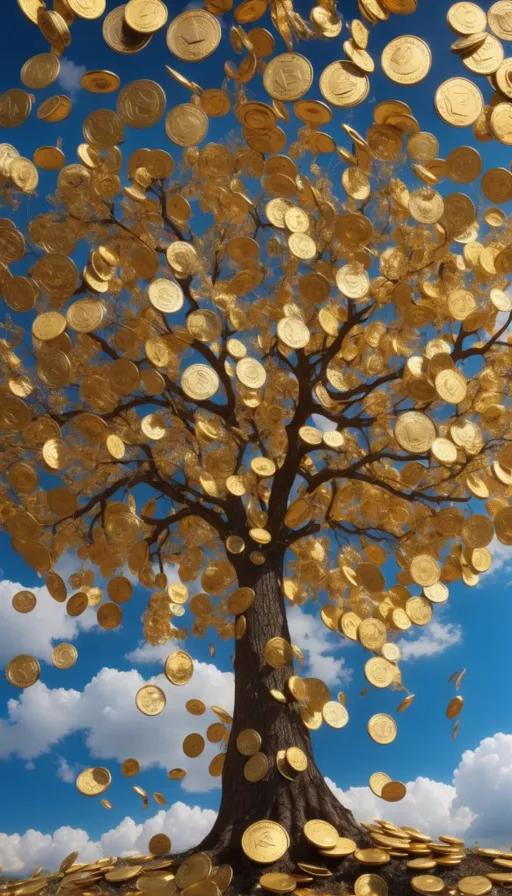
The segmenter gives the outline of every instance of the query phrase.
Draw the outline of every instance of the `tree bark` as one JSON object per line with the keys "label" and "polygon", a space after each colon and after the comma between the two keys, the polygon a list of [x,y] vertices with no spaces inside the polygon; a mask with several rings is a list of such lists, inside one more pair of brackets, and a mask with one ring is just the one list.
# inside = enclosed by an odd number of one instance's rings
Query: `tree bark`
{"label": "tree bark", "polygon": [[[248,564],[239,570],[239,584],[252,587],[255,591],[255,601],[246,613],[247,627],[243,638],[236,642],[234,665],[235,673],[235,697],[233,723],[223,772],[221,806],[214,826],[199,848],[213,852],[220,861],[229,862],[241,871],[244,864],[248,878],[250,864],[241,851],[241,839],[244,831],[253,822],[268,818],[281,823],[291,837],[288,856],[278,865],[281,869],[292,865],[298,860],[318,861],[318,854],[304,838],[303,827],[307,819],[319,818],[332,823],[341,835],[353,838],[361,845],[367,842],[366,832],[357,824],[351,812],[342,806],[327,785],[314,760],[309,733],[301,718],[297,702],[279,703],[271,695],[269,689],[274,688],[287,693],[286,681],[293,673],[292,663],[281,669],[274,669],[264,661],[263,650],[269,638],[279,636],[290,641],[282,588],[282,558],[278,558],[259,567]],[[248,728],[256,729],[262,737],[261,751],[268,755],[269,771],[263,780],[252,784],[244,778],[244,766],[248,758],[237,751],[236,739],[239,732]],[[276,765],[276,751],[292,746],[301,747],[308,759],[308,767],[291,782],[282,776]]]}

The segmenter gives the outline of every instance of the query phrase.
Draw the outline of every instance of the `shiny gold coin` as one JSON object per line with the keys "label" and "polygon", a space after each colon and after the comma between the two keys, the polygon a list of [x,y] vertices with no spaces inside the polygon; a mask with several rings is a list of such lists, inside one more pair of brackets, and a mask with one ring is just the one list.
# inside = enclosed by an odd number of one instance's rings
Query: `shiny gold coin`
{"label": "shiny gold coin", "polygon": [[164,671],[167,678],[171,683],[177,686],[182,686],[192,679],[193,671],[193,661],[189,654],[184,651],[178,650],[168,656],[165,662]]}
{"label": "shiny gold coin", "polygon": [[371,717],[368,723],[368,732],[370,736],[376,743],[383,744],[389,744],[396,738],[397,728],[396,723],[392,717],[383,713],[378,713]]}
{"label": "shiny gold coin", "polygon": [[186,736],[183,741],[182,747],[184,754],[190,758],[197,758],[203,752],[205,745],[205,740],[199,733],[193,733]]}
{"label": "shiny gold coin", "polygon": [[23,689],[31,686],[36,683],[40,675],[40,665],[36,658],[29,655],[18,655],[9,661],[5,668],[5,675],[8,682],[12,685]]}
{"label": "shiny gold coin", "polygon": [[28,117],[31,111],[32,105],[32,100],[26,92],[20,89],[14,88],[3,93],[0,97],[0,126],[10,128],[20,126]]}
{"label": "shiny gold coin", "polygon": [[271,864],[284,856],[288,850],[290,844],[290,840],[287,832],[279,823],[263,820],[250,825],[244,832],[241,845],[244,852],[251,860],[263,864]]}
{"label": "shiny gold coin", "polygon": [[27,590],[22,590],[14,595],[12,599],[12,605],[15,610],[20,613],[28,613],[32,611],[37,604],[37,599],[34,593]]}
{"label": "shiny gold coin", "polygon": [[396,802],[402,800],[405,796],[407,792],[406,786],[402,782],[394,781],[388,781],[383,785],[381,793],[381,798],[389,802]]}
{"label": "shiny gold coin", "polygon": [[86,796],[97,796],[103,793],[110,786],[111,780],[111,774],[106,768],[100,767],[91,767],[81,772],[76,779],[76,786],[80,793]]}
{"label": "shiny gold coin", "polygon": [[461,711],[463,707],[464,701],[461,696],[455,696],[449,703],[446,710],[446,714],[447,718],[452,719],[456,717]]}
{"label": "shiny gold coin", "polygon": [[383,772],[374,772],[370,777],[369,782],[369,786],[371,790],[376,796],[381,797],[382,793],[383,787],[390,782],[391,782],[391,778],[387,774]]}
{"label": "shiny gold coin", "polygon": [[362,864],[373,865],[382,865],[387,864],[390,860],[390,856],[385,850],[377,848],[370,848],[366,849],[356,849],[354,856],[355,859]]}
{"label": "shiny gold coin", "polygon": [[296,889],[297,883],[296,878],[290,874],[279,872],[262,874],[259,879],[259,885],[264,889],[274,893],[286,893],[291,892]]}
{"label": "shiny gold coin", "polygon": [[148,842],[148,848],[149,852],[156,856],[166,856],[171,850],[171,839],[164,833],[154,834]]}
{"label": "shiny gold coin", "polygon": [[470,34],[485,31],[487,23],[487,18],[485,12],[475,3],[463,0],[452,5],[449,10],[447,16],[447,20],[449,25],[452,29],[460,34]]}
{"label": "shiny gold coin", "polygon": [[169,26],[167,34],[167,45],[170,51],[180,60],[196,62],[206,58],[213,53],[219,44],[221,37],[221,27],[216,17],[204,9],[189,9],[176,16]]}
{"label": "shiny gold coin", "polygon": [[436,90],[434,101],[436,110],[441,119],[454,127],[465,127],[474,123],[482,112],[484,104],[482,94],[476,85],[464,78],[452,78],[442,83]]}
{"label": "shiny gold coin", "polygon": [[412,878],[410,882],[412,889],[424,896],[431,896],[431,894],[441,893],[444,888],[444,882],[441,878],[430,875],[420,875]]}
{"label": "shiny gold coin", "polygon": [[424,41],[414,36],[408,35],[403,35],[392,40],[385,48],[382,54],[381,63],[384,73],[395,83],[407,86],[419,83],[426,77],[430,69],[432,60],[430,49]]}
{"label": "shiny gold coin", "polygon": [[20,76],[22,81],[25,86],[32,90],[41,89],[49,86],[57,80],[60,70],[60,63],[58,57],[50,53],[48,54],[39,54],[27,60],[23,65]]}
{"label": "shiny gold coin", "polygon": [[257,753],[260,749],[262,741],[260,734],[255,729],[245,729],[238,733],[236,741],[237,748],[240,753],[246,756],[252,756]]}
{"label": "shiny gold coin", "polygon": [[263,779],[269,771],[269,764],[268,757],[263,752],[257,752],[248,759],[244,766],[244,777],[249,781],[254,783]]}
{"label": "shiny gold coin", "polygon": [[332,105],[340,107],[351,107],[361,104],[366,98],[369,91],[369,81],[367,75],[351,62],[341,60],[329,64],[321,74],[319,83],[320,91],[325,99]]}
{"label": "shiny gold coin", "polygon": [[327,849],[332,848],[336,845],[338,838],[338,834],[334,826],[327,822],[317,819],[306,821],[304,828],[304,833],[309,842],[318,848]]}
{"label": "shiny gold coin", "polygon": [[67,643],[62,643],[53,647],[51,658],[54,666],[59,669],[69,669],[76,663],[78,656],[78,652],[74,645]]}
{"label": "shiny gold coin", "polygon": [[135,699],[136,706],[144,715],[151,716],[157,715],[161,713],[165,707],[166,702],[166,698],[165,694],[161,688],[155,685],[144,685],[137,693]]}
{"label": "shiny gold coin", "polygon": [[380,876],[373,874],[365,874],[358,877],[354,884],[354,888],[355,896],[387,896],[388,892],[388,888],[386,883]]}
{"label": "shiny gold coin", "polygon": [[124,18],[127,25],[132,29],[137,32],[145,34],[151,34],[163,27],[167,23],[168,11],[162,0],[129,0],[124,11]]}
{"label": "shiny gold coin", "polygon": [[110,48],[116,52],[123,54],[130,54],[139,52],[145,48],[152,39],[152,33],[141,33],[132,29],[125,21],[125,15],[126,3],[116,7],[109,12],[103,21],[102,30],[104,40]]}
{"label": "shiny gold coin", "polygon": [[265,68],[263,82],[266,91],[272,98],[286,102],[300,99],[309,89],[313,80],[313,67],[307,58],[297,53],[281,53],[272,59]]}
{"label": "shiny gold coin", "polygon": [[121,773],[126,777],[132,777],[139,773],[140,767],[138,760],[131,758],[129,758],[122,763],[121,768]]}

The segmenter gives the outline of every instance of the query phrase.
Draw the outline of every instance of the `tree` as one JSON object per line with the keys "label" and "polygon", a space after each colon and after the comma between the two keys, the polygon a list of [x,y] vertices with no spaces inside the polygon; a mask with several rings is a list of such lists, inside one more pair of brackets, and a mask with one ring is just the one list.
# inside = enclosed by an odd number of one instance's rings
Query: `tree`
{"label": "tree", "polygon": [[[506,289],[512,265],[507,217],[496,208],[482,212],[453,186],[480,176],[477,151],[461,145],[439,161],[437,143],[396,100],[378,104],[365,136],[343,124],[350,152],[317,129],[333,115],[328,105],[300,98],[310,86],[288,52],[274,58],[263,71],[270,103],[247,100],[244,86],[264,65],[263,36],[234,25],[232,43],[247,54],[238,70],[226,63],[229,90],[202,90],[170,69],[192,92],[192,102],[172,108],[166,119],[166,134],[183,152],[179,177],[166,149],[138,149],[128,158],[128,185],[121,184],[123,126],[146,127],[162,119],[166,93],[152,82],[135,80],[119,93],[116,112],[100,108],[86,117],[78,164],[65,165],[59,147],[37,149],[39,167],[59,169],[49,206],[20,231],[17,214],[37,185],[37,168],[6,143],[2,148],[3,200],[15,215],[0,226],[1,288],[7,311],[1,344],[2,520],[13,547],[74,616],[97,603],[99,625],[115,629],[132,590],[126,566],[151,593],[144,614],[144,636],[151,645],[176,641],[165,671],[177,685],[191,676],[191,662],[179,643],[188,632],[202,638],[210,629],[234,641],[235,707],[223,767],[221,808],[215,826],[200,848],[244,871],[255,868],[239,849],[245,829],[264,818],[279,822],[290,836],[289,860],[309,856],[304,823],[320,818],[363,847],[372,840],[330,791],[313,759],[308,731],[323,722],[342,728],[349,715],[321,681],[299,675],[301,656],[290,640],[285,606],[320,601],[324,625],[370,650],[365,670],[370,685],[402,689],[397,634],[430,621],[435,604],[448,600],[448,583],[461,578],[470,587],[491,564],[490,540],[512,545],[512,432],[507,385],[512,355],[507,333],[512,313]],[[340,70],[359,103],[365,97],[364,24],[353,26],[349,61],[322,75],[321,90],[332,107],[355,104],[331,88]],[[132,30],[139,0],[130,0],[125,19],[113,10],[105,21],[104,36],[133,50],[142,35]],[[231,91],[240,128],[226,144],[204,143],[208,118],[229,111]],[[69,550],[109,580],[103,600],[90,569],[80,569],[71,577],[72,597],[52,567]],[[56,49],[62,49],[69,28],[61,14],[39,11],[39,26]],[[16,90],[0,97],[1,124],[22,123],[27,94]],[[27,687],[40,675],[36,659],[24,657],[11,661],[6,672],[11,683]],[[494,168],[481,179],[485,198],[498,203],[512,175]],[[287,111],[282,100],[298,100],[293,109],[302,124],[285,157]],[[395,722],[386,716],[372,719],[369,734],[382,743],[393,739]],[[115,76],[99,72],[83,76],[93,93],[116,89]],[[142,689],[137,704],[148,716],[162,709],[157,691]],[[342,165],[341,191],[320,160],[335,150]],[[200,578],[182,627],[176,606]],[[274,24],[292,50],[290,24],[276,10]],[[102,3],[68,0],[73,11],[84,16]],[[24,83],[35,89],[43,77],[32,59]],[[183,13],[215,31],[211,12]],[[312,29],[294,13],[294,37]],[[320,6],[315,27],[330,35]],[[182,586],[168,583],[169,567],[178,571]],[[455,717],[463,704],[458,696],[448,710]],[[82,274],[74,261],[89,253]]]}

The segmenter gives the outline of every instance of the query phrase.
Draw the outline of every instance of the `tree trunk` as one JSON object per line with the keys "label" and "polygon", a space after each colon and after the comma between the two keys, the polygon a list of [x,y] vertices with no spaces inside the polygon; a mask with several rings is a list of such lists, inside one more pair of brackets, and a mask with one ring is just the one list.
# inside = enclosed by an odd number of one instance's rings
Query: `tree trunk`
{"label": "tree trunk", "polygon": [[[198,848],[213,851],[216,859],[230,863],[249,879],[255,869],[242,853],[241,840],[244,831],[253,822],[268,818],[281,823],[291,836],[289,854],[277,867],[289,867],[299,860],[318,861],[318,854],[304,838],[303,827],[307,819],[319,818],[332,823],[341,835],[353,838],[361,845],[367,842],[366,832],[357,824],[351,812],[342,806],[328,787],[314,761],[308,729],[303,724],[297,703],[281,704],[271,696],[269,689],[274,688],[286,693],[286,683],[293,670],[291,664],[282,669],[274,669],[265,662],[263,655],[264,647],[269,638],[277,636],[290,640],[281,584],[282,558],[259,567],[249,564],[239,569],[239,584],[252,587],[256,595],[253,604],[246,613],[247,627],[243,638],[236,642],[235,662],[235,699],[233,723],[222,779],[222,798],[218,817],[212,830]],[[237,750],[236,739],[239,732],[248,728],[256,729],[262,737],[261,751],[267,754],[270,769],[264,779],[256,783],[246,781],[243,768],[248,759]],[[277,751],[293,746],[300,747],[308,758],[308,768],[291,781],[284,778],[278,770],[275,759]]]}

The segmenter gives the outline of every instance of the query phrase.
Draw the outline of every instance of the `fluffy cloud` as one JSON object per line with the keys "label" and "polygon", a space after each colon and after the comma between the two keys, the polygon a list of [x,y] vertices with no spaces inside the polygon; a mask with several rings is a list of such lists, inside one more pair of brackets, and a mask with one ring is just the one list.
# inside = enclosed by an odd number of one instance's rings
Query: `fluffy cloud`
{"label": "fluffy cloud", "polygon": [[462,642],[462,631],[461,626],[449,623],[444,624],[434,620],[429,623],[419,637],[414,640],[410,640],[405,637],[399,640],[398,645],[401,650],[403,660],[416,659],[435,656],[441,654],[451,647]]}
{"label": "fluffy cloud", "polygon": [[72,99],[81,88],[81,78],[86,72],[86,65],[78,65],[71,60],[63,57],[60,61],[60,71],[58,79],[58,83],[63,90],[70,94]]}
{"label": "fluffy cloud", "polygon": [[352,676],[352,670],[348,668],[343,657],[332,655],[339,652],[344,645],[340,638],[326,628],[319,617],[308,614],[299,607],[295,606],[288,609],[288,620],[292,642],[298,645],[305,654],[308,675],[322,679],[330,686],[337,686],[348,683]]}
{"label": "fluffy cloud", "polygon": [[[7,663],[13,656],[23,653],[34,655],[39,659],[49,661],[53,644],[62,641],[72,641],[78,636],[80,629],[89,629],[96,624],[96,617],[93,609],[87,610],[82,616],[73,618],[66,614],[66,605],[58,603],[51,598],[45,586],[28,588],[20,583],[3,580],[0,584],[0,606],[2,606],[2,624],[0,628],[0,665]],[[31,590],[37,598],[37,605],[31,613],[23,614],[14,610],[11,603],[13,597],[19,590]]]}
{"label": "fluffy cloud", "polygon": [[[146,680],[136,669],[128,671],[104,668],[86,685],[83,691],[61,688],[50,689],[41,681],[8,703],[8,718],[0,722],[0,759],[15,755],[31,760],[47,752],[73,732],[83,732],[86,745],[95,759],[123,761],[128,755],[135,756],[143,767],[158,766],[167,769],[177,766],[187,769],[188,773],[181,786],[187,791],[206,791],[218,786],[220,780],[208,774],[208,763],[218,751],[217,745],[207,744],[205,751],[198,759],[189,759],[183,754],[182,743],[184,736],[197,730],[204,735],[208,725],[218,719],[210,712],[199,718],[191,716],[185,709],[185,702],[192,697],[199,697],[209,706],[216,703],[230,712],[233,702],[233,673],[221,672],[215,665],[197,662],[192,680],[184,687],[174,687],[162,674]],[[167,706],[158,717],[145,717],[135,706],[135,693],[149,681],[157,684],[166,692]],[[61,776],[67,773],[67,765],[61,769]]]}
{"label": "fluffy cloud", "polygon": [[164,832],[171,838],[173,850],[182,851],[199,843],[212,827],[216,816],[214,811],[176,802],[167,810],[161,810],[142,824],[136,824],[129,815],[116,827],[105,832],[98,841],[91,840],[86,831],[69,827],[61,827],[52,834],[44,834],[38,831],[29,830],[23,834],[0,834],[0,863],[6,872],[18,873],[22,872],[30,873],[35,867],[42,866],[50,870],[56,869],[64,857],[74,850],[79,851],[79,861],[88,862],[104,856],[110,856],[146,853],[149,839],[156,833]]}
{"label": "fluffy cloud", "polygon": [[512,836],[512,735],[498,733],[481,741],[476,749],[465,751],[453,776],[452,784],[445,784],[421,776],[408,783],[406,796],[400,803],[387,803],[372,794],[368,787],[352,787],[344,791],[328,778],[327,782],[340,801],[353,811],[359,821],[383,816],[395,823],[415,826],[434,837],[440,834],[464,837],[469,844],[477,840],[480,844],[509,849]]}

